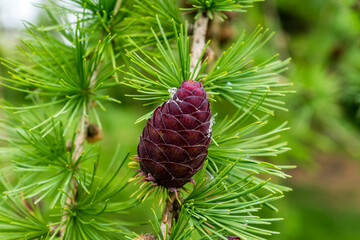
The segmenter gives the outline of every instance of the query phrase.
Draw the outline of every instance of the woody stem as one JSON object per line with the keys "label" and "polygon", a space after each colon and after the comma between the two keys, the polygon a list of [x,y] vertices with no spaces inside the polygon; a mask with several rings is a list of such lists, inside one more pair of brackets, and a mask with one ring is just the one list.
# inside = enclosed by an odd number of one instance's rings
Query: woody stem
{"label": "woody stem", "polygon": [[202,60],[200,58],[201,56],[206,43],[206,35],[209,19],[209,18],[205,11],[204,13],[200,14],[199,18],[195,21],[193,35],[193,39],[191,51],[190,72],[196,71],[193,75],[193,76],[197,76],[200,68],[195,69],[197,63]]}
{"label": "woody stem", "polygon": [[[84,147],[84,143],[86,139],[87,131],[89,124],[89,120],[87,114],[86,116],[82,115],[79,120],[77,132],[75,139],[73,143],[74,144],[74,148],[72,156],[72,162],[75,163],[77,162],[83,152]],[[71,191],[68,192],[68,196],[66,199],[66,204],[70,206],[74,202],[77,200],[78,184],[73,176],[72,182],[72,186],[73,190],[71,195]],[[66,211],[64,211],[64,215],[62,216],[61,223],[62,226],[59,231],[59,236],[63,238],[65,233],[66,227],[66,223],[68,219],[68,215]],[[102,63],[100,61],[90,80],[89,88],[92,89],[95,85],[97,76],[98,76]],[[90,101],[87,105],[87,113],[90,112],[92,105]]]}
{"label": "woody stem", "polygon": [[166,235],[170,235],[175,211],[174,204],[176,200],[175,195],[175,193],[170,193],[169,196],[166,201],[166,205],[164,210],[162,218],[161,227],[162,234],[164,237],[164,239],[166,239]]}

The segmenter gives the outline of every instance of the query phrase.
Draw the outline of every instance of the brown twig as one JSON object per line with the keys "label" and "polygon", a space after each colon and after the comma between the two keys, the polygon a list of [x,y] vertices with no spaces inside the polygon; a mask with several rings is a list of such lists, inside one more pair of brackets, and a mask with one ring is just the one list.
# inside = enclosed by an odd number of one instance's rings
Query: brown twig
{"label": "brown twig", "polygon": [[174,207],[174,202],[175,204],[176,198],[175,193],[170,193],[169,196],[166,201],[166,205],[163,213],[161,225],[161,230],[165,240],[166,238],[167,233],[169,236],[171,233],[172,226],[174,215],[174,214],[176,210]]}
{"label": "brown twig", "polygon": [[[88,117],[86,116],[82,116],[81,118],[80,116],[79,124],[76,137],[74,141],[74,149],[72,157],[72,161],[75,162],[79,159],[83,151],[83,147],[86,137],[86,130],[89,123],[88,121]],[[73,189],[73,193],[71,196],[69,191],[69,194],[68,192],[69,197],[67,197],[66,202],[67,205],[71,205],[72,201],[76,199],[78,186],[76,181],[74,177],[73,177],[72,181]],[[66,227],[66,222],[68,218],[68,217],[65,210],[64,212],[64,216],[63,214],[61,222],[62,226],[59,232],[59,236],[62,237],[64,236]]]}
{"label": "brown twig", "polygon": [[121,1],[123,0],[117,0],[116,4],[114,9],[113,16],[116,16],[120,8],[121,4]]}
{"label": "brown twig", "polygon": [[199,18],[196,21],[194,25],[193,37],[193,41],[191,51],[190,72],[196,71],[193,75],[193,76],[197,76],[199,69],[198,67],[195,71],[195,69],[196,65],[200,59],[202,53],[206,43],[205,41],[206,39],[206,35],[209,19],[208,15],[204,12],[205,13],[200,14]]}
{"label": "brown twig", "polygon": [[[78,128],[77,130],[77,134],[73,144],[74,144],[74,148],[72,158],[73,163],[77,162],[83,152],[84,145],[87,135],[87,129],[89,125],[89,120],[87,114],[86,116],[82,115],[79,120]],[[70,206],[72,202],[77,200],[77,196],[78,186],[76,181],[74,177],[73,176],[72,183],[73,189],[73,193],[68,192],[68,196],[66,199],[66,204]],[[90,80],[89,88],[92,89],[95,87],[96,79],[100,71],[102,62],[100,61],[92,76]],[[65,233],[66,226],[66,222],[68,218],[66,211],[64,211],[64,215],[62,217],[61,223],[62,227],[59,231],[59,236],[63,238],[63,237]],[[87,106],[87,112],[89,112],[92,106],[91,102],[89,102]]]}

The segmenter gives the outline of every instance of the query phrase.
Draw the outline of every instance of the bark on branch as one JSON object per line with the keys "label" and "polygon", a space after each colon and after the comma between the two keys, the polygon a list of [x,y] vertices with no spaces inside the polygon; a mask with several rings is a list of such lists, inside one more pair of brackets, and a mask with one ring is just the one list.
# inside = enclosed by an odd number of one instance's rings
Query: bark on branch
{"label": "bark on branch", "polygon": [[[74,147],[72,158],[73,163],[77,162],[83,152],[84,144],[85,141],[87,136],[87,129],[89,125],[89,120],[87,116],[81,116],[79,120],[78,128],[77,130],[77,134],[73,143]],[[69,191],[68,196],[70,196],[66,198],[66,204],[70,206],[72,202],[77,200],[77,197],[78,185],[74,177],[73,177],[72,181],[73,193],[72,195]],[[64,216],[63,214],[61,222],[62,226],[59,231],[59,235],[62,239],[64,237],[66,226],[66,222],[68,218],[66,211],[64,211]],[[95,86],[96,80],[97,77],[101,68],[101,66],[102,62],[99,62],[99,64],[96,69],[90,80],[89,88],[91,89]],[[87,108],[87,112],[89,112],[92,106],[90,102],[89,101]]]}
{"label": "bark on branch", "polygon": [[[76,137],[73,144],[74,144],[74,149],[72,157],[72,161],[75,162],[79,159],[83,151],[83,147],[86,137],[86,132],[88,124],[88,117],[84,116],[80,118]],[[72,193],[68,193],[69,197],[66,198],[66,204],[71,206],[72,202],[72,201],[76,200],[78,187],[76,180],[73,178],[71,183],[74,190],[72,195],[69,195]],[[66,211],[64,211],[64,216],[63,214],[61,222],[62,226],[59,231],[59,235],[62,239],[64,237],[66,226],[66,222],[68,218]]]}
{"label": "bark on branch", "polygon": [[193,35],[193,39],[191,51],[190,72],[197,71],[192,75],[197,77],[199,69],[198,67],[195,71],[195,69],[197,62],[202,59],[200,59],[202,53],[206,43],[206,35],[209,19],[208,15],[204,12],[203,14],[200,14],[199,18],[195,21]]}
{"label": "bark on branch", "polygon": [[172,226],[173,222],[173,220],[175,217],[177,210],[178,210],[176,206],[177,201],[176,198],[175,193],[171,193],[170,192],[169,197],[166,201],[166,205],[164,210],[162,218],[161,227],[162,234],[164,237],[164,239],[166,239],[166,235],[170,235],[171,233]]}
{"label": "bark on branch", "polygon": [[113,16],[116,16],[120,8],[122,0],[117,0],[117,2],[116,2],[113,14]]}

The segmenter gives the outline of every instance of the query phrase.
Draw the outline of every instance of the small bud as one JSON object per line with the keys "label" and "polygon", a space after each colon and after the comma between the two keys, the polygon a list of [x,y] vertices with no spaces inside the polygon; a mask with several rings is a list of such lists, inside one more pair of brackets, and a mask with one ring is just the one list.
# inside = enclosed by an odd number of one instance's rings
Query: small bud
{"label": "small bud", "polygon": [[70,140],[69,139],[66,143],[66,148],[69,153],[71,150],[72,145],[72,141]]}
{"label": "small bud", "polygon": [[232,26],[233,25],[227,24],[222,24],[221,28],[220,29],[219,28],[218,39],[221,45],[226,44],[226,43],[234,38],[234,30]]}
{"label": "small bud", "polygon": [[229,11],[223,11],[225,12],[221,12],[225,14],[228,20],[231,20],[238,16],[238,13],[237,12]]}
{"label": "small bud", "polygon": [[102,133],[99,127],[95,124],[89,124],[86,131],[86,139],[88,143],[93,143],[102,139],[103,137]]}
{"label": "small bud", "polygon": [[213,59],[214,61],[215,54],[211,47],[209,46],[208,46],[205,53],[203,58],[202,61],[203,61],[207,58],[209,59],[206,61],[211,62]]}

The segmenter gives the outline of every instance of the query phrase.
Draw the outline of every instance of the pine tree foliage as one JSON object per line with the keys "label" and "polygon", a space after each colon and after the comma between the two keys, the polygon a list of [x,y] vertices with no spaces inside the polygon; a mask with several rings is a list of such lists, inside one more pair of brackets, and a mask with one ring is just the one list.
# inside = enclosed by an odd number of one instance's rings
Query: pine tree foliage
{"label": "pine tree foliage", "polygon": [[222,20],[227,18],[227,17],[223,12],[231,11],[238,12],[246,12],[246,9],[252,7],[254,2],[257,2],[262,0],[191,0],[187,1],[189,5],[193,6],[188,8],[182,9],[187,11],[194,10],[198,10],[199,12],[196,16],[195,18],[199,18],[198,17],[201,12],[207,12],[208,15],[211,20],[214,16],[216,16]]}
{"label": "pine tree foliage", "polygon": [[[270,195],[256,199],[247,201],[242,198],[266,185],[266,181],[257,184],[251,185],[252,181],[250,175],[230,184],[226,181],[227,177],[235,164],[229,164],[214,177],[208,178],[203,175],[198,184],[184,202],[184,207],[195,222],[195,228],[208,238],[220,237],[224,238],[229,235],[241,236],[245,238],[258,239],[264,239],[256,235],[269,235],[275,233],[271,231],[256,227],[254,225],[266,224],[279,219],[261,219],[250,214],[259,210],[259,205],[273,201],[282,196],[274,196]],[[248,215],[245,213],[251,213]]]}
{"label": "pine tree foliage", "polygon": [[0,238],[3,239],[33,239],[39,237],[44,237],[48,235],[49,229],[47,222],[43,219],[41,211],[36,205],[32,205],[31,208],[26,207],[26,204],[32,204],[27,202],[23,202],[18,198],[15,199],[7,196],[2,199],[0,210],[1,210],[0,217],[0,229],[1,227]]}
{"label": "pine tree foliage", "polygon": [[[253,184],[254,176],[250,174],[233,182],[228,181],[229,175],[233,170],[237,163],[230,163],[215,175],[206,172],[205,167],[196,177],[197,183],[195,187],[182,203],[180,216],[168,239],[174,240],[177,239],[187,239],[194,231],[198,231],[202,237],[198,239],[214,239],[225,238],[229,235],[241,236],[245,239],[256,239],[260,240],[267,236],[278,233],[256,226],[261,225],[267,225],[274,221],[282,220],[280,219],[268,219],[260,218],[253,214],[260,210],[262,206],[283,197],[283,194],[271,194],[246,200],[245,198],[262,188],[269,182],[263,181],[257,184]],[[160,227],[156,221],[153,224],[154,231],[157,235],[159,239],[163,239]]]}
{"label": "pine tree foliage", "polygon": [[[112,68],[109,62],[106,64],[100,64],[107,46],[113,38],[109,35],[95,46],[89,48],[89,44],[91,37],[85,31],[84,27],[78,24],[71,37],[73,41],[71,45],[45,31],[36,31],[33,26],[29,26],[27,29],[33,40],[23,41],[25,50],[20,50],[33,65],[24,65],[23,63],[9,59],[3,59],[3,65],[9,69],[12,78],[1,77],[3,85],[18,91],[29,93],[29,97],[41,101],[31,105],[22,107],[14,107],[4,106],[5,108],[17,110],[26,110],[57,105],[62,107],[59,110],[37,125],[33,126],[32,130],[44,125],[47,126],[41,130],[45,135],[47,131],[52,128],[51,122],[53,118],[64,117],[70,119],[69,123],[65,127],[65,133],[73,119],[77,119],[82,115],[90,114],[88,110],[88,105],[91,101],[101,106],[103,101],[118,101],[102,93],[101,89],[113,86],[109,81],[116,70]],[[92,112],[98,117],[95,108],[92,108]],[[104,71],[108,66],[109,70]]]}
{"label": "pine tree foliage", "polygon": [[[6,195],[4,203],[13,207],[4,212],[4,221],[3,225],[5,229],[12,229],[12,215],[17,215],[19,210],[27,207],[31,209],[31,217],[35,219],[26,228],[42,230],[42,236],[51,239],[57,239],[57,233],[63,225],[60,220],[64,214],[58,209],[64,209],[69,216],[67,223],[65,239],[103,239],[120,238],[129,233],[124,226],[130,223],[115,220],[119,215],[123,214],[134,205],[134,201],[130,200],[124,201],[110,201],[113,197],[120,193],[127,185],[127,179],[134,174],[124,169],[128,153],[119,163],[119,150],[115,155],[108,168],[104,178],[96,174],[99,167],[100,156],[98,147],[92,147],[83,152],[77,161],[73,161],[74,148],[68,145],[63,132],[61,121],[58,127],[54,126],[52,131],[43,137],[40,129],[31,131],[25,125],[35,122],[30,116],[22,120],[19,115],[8,112],[7,116],[12,117],[2,124],[2,128],[11,129],[6,140],[13,147],[4,149],[8,152],[2,154],[12,159],[12,166],[7,168],[2,172],[14,171],[20,175],[15,185],[10,187],[4,176],[2,182],[7,186]],[[48,204],[49,210],[47,217],[52,217],[51,229],[49,224],[45,224],[38,206],[44,203]],[[75,191],[79,201],[68,203],[66,199],[69,193]],[[24,231],[25,229],[13,236],[27,236],[34,233]],[[90,161],[92,168],[82,168],[81,165],[85,164]],[[70,182],[76,181],[77,190]],[[13,239],[21,239],[21,237],[16,237]],[[117,169],[114,173],[111,169]]]}
{"label": "pine tree foliage", "polygon": [[78,163],[73,163],[71,159],[73,152],[66,149],[66,144],[59,128],[54,128],[54,134],[49,134],[44,138],[36,131],[31,132],[21,129],[17,132],[20,137],[13,142],[14,148],[19,150],[13,158],[12,165],[15,171],[22,173],[22,176],[14,189],[5,192],[12,196],[17,196],[21,195],[27,198],[38,197],[34,204],[39,203],[42,199],[46,198],[51,201],[51,208],[54,208],[57,203],[61,201],[61,205],[65,205],[66,193],[69,189],[71,179],[74,174],[80,177],[74,170],[76,165],[90,158],[85,155],[80,158]]}
{"label": "pine tree foliage", "polygon": [[[176,0],[162,0],[156,1],[134,0],[124,0],[120,1],[112,0],[101,1],[83,0],[75,1],[69,0],[67,1],[61,1],[61,4],[51,1],[51,4],[43,4],[39,6],[46,9],[54,22],[54,26],[50,28],[44,28],[45,30],[56,28],[60,30],[67,26],[71,26],[77,23],[68,18],[69,14],[71,16],[82,15],[84,11],[87,12],[82,22],[86,22],[87,26],[98,39],[105,35],[109,34],[116,35],[116,39],[113,42],[112,47],[117,48],[112,51],[121,52],[125,49],[130,50],[132,45],[129,43],[128,38],[130,36],[140,42],[142,47],[150,47],[154,45],[154,39],[149,29],[156,24],[155,14],[164,22],[169,24],[163,25],[169,34],[172,27],[171,20],[174,19],[178,25],[182,22],[179,9],[178,10]],[[115,59],[115,55],[112,60],[115,65]]]}
{"label": "pine tree foliage", "polygon": [[[93,174],[89,176],[91,180],[89,184],[82,184],[80,180],[76,179],[78,187],[77,200],[65,208],[70,217],[67,219],[64,239],[120,239],[130,234],[129,230],[124,226],[131,224],[126,221],[117,220],[121,214],[126,214],[128,209],[132,208],[135,203],[131,200],[125,201],[110,201],[110,199],[122,191],[127,185],[127,180],[131,175],[131,173],[124,174],[123,177],[118,177],[120,171],[124,165],[129,154],[127,154],[118,165],[114,160],[118,160],[116,155],[109,167],[117,167],[115,173],[107,178],[105,176],[101,181],[95,182],[95,176],[96,168],[94,168]],[[61,223],[54,232],[62,227]],[[97,162],[93,163],[96,167]],[[83,178],[86,178],[85,173]]]}
{"label": "pine tree foliage", "polygon": [[[35,238],[40,237],[44,238],[49,232],[49,228],[48,224],[44,218],[39,205],[34,204],[33,202],[23,198],[15,198],[5,194],[0,202],[0,230],[0,239],[31,239]],[[7,179],[2,176],[1,178],[1,182],[5,187],[5,189],[12,189],[12,185]]]}
{"label": "pine tree foliage", "polygon": [[250,109],[253,105],[262,100],[263,96],[266,95],[264,101],[259,105],[257,109],[268,114],[274,114],[274,109],[287,110],[281,106],[285,104],[283,101],[276,99],[291,91],[285,88],[289,87],[289,83],[279,84],[278,74],[286,70],[286,66],[290,60],[283,61],[277,60],[278,54],[262,63],[254,64],[251,58],[253,54],[260,50],[263,45],[271,38],[273,34],[267,34],[268,30],[264,30],[259,26],[248,38],[244,31],[238,39],[229,49],[224,52],[210,71],[207,77],[204,81],[204,85],[209,87],[216,95],[227,100],[239,108],[247,107],[243,109]]}
{"label": "pine tree foliage", "polygon": [[[205,88],[207,92],[213,94],[216,99],[223,99],[233,104],[238,108],[244,111],[249,111],[253,105],[257,105],[256,110],[274,115],[274,109],[287,110],[281,106],[285,104],[283,101],[276,99],[290,92],[287,88],[289,84],[279,84],[278,74],[285,70],[289,60],[283,61],[276,60],[277,55],[258,65],[250,66],[253,61],[250,57],[266,43],[271,35],[264,39],[265,34],[260,26],[247,40],[244,32],[237,42],[226,51],[222,55],[217,62],[211,69],[209,75],[201,74],[207,63],[199,64],[195,67],[201,71],[195,76],[190,72],[189,40],[187,34],[187,28],[186,26],[178,32],[177,47],[175,53],[164,33],[163,36],[165,44],[158,40],[158,45],[162,61],[157,58],[153,58],[142,51],[143,57],[137,53],[127,53],[131,61],[156,79],[152,79],[140,72],[133,71],[127,74],[130,76],[124,84],[137,89],[140,94],[130,96],[138,100],[143,100],[148,102],[147,104],[159,103],[168,98],[169,89],[175,87],[181,82],[188,79],[202,80]],[[160,29],[162,29],[162,23],[158,22]],[[250,113],[256,115],[253,110]],[[263,101],[260,105],[256,103]]]}
{"label": "pine tree foliage", "polygon": [[[144,49],[146,47],[154,47],[157,42],[157,39],[153,37],[153,32],[149,31],[150,28],[155,28],[158,24],[158,19],[163,23],[162,28],[164,32],[168,38],[172,38],[176,37],[173,31],[173,21],[178,27],[183,21],[178,7],[178,1],[174,0],[145,1],[141,0],[136,0],[133,8],[137,10],[132,12],[136,17],[136,21],[134,21],[134,26],[137,30],[134,34],[128,33],[125,35],[132,38],[136,42],[141,43],[140,47]],[[126,40],[126,50],[130,50],[132,45],[134,48],[134,44]],[[161,30],[156,32],[157,37],[161,39]]]}
{"label": "pine tree foliage", "polygon": [[[128,52],[128,56],[135,65],[147,73],[147,75],[144,74],[133,67],[131,72],[125,72],[128,76],[123,83],[123,84],[136,89],[140,93],[133,95],[127,95],[134,98],[134,99],[147,101],[146,105],[151,104],[158,104],[165,101],[169,96],[169,91],[173,91],[171,89],[176,88],[184,81],[190,79],[199,79],[198,76],[194,76],[190,72],[189,40],[187,34],[188,31],[187,26],[180,25],[179,33],[174,20],[173,23],[173,30],[178,37],[176,40],[177,51],[174,52],[166,35],[158,16],[157,17],[157,22],[159,30],[160,30],[162,39],[160,40],[157,36],[154,30],[152,30],[154,38],[157,40],[158,49],[161,55],[160,59],[148,54],[139,47],[134,41],[130,40],[140,52]],[[198,62],[196,69],[200,69],[199,73],[201,73],[205,65]],[[138,119],[138,121],[144,120],[152,114],[152,111],[150,113]],[[147,76],[152,76],[151,78]]]}
{"label": "pine tree foliage", "polygon": [[[239,114],[240,110],[232,119],[225,118],[219,123],[214,125],[213,136],[213,141],[209,148],[208,160],[210,161],[209,171],[213,173],[217,172],[219,168],[223,167],[230,163],[236,163],[233,169],[229,174],[230,176],[229,180],[234,182],[248,176],[248,174],[267,174],[276,176],[282,178],[286,178],[290,176],[280,171],[291,166],[278,166],[267,162],[256,160],[255,159],[260,157],[275,156],[289,150],[286,146],[285,142],[276,143],[275,141],[280,137],[279,133],[289,128],[285,128],[286,123],[283,124],[269,132],[254,134],[267,124],[266,117],[258,121],[253,122],[246,125],[246,118],[250,117],[250,113]],[[289,188],[270,183],[267,183],[263,188],[268,190],[273,193],[278,192],[289,191]],[[258,184],[263,181],[254,175],[252,182]],[[233,130],[239,130],[236,132]]]}
{"label": "pine tree foliage", "polygon": [[[191,68],[191,32],[193,19],[184,20],[179,7],[181,2],[174,0],[70,0],[50,1],[39,5],[48,15],[51,25],[39,26],[30,23],[26,24],[27,38],[22,40],[19,50],[23,55],[17,59],[1,59],[2,64],[8,69],[10,76],[0,76],[2,86],[27,94],[25,106],[15,106],[3,100],[1,107],[5,117],[0,122],[2,147],[0,151],[1,163],[5,166],[1,172],[1,182],[5,190],[0,203],[0,229],[0,239],[129,239],[140,238],[140,233],[131,233],[131,227],[149,219],[143,219],[133,223],[127,221],[128,210],[134,207],[141,207],[143,201],[152,197],[155,208],[163,209],[173,194],[164,187],[145,182],[136,185],[137,190],[130,196],[126,196],[126,190],[129,181],[143,181],[132,169],[139,169],[138,161],[129,161],[129,155],[118,148],[107,169],[102,163],[102,152],[98,145],[86,145],[81,135],[89,122],[102,126],[98,108],[104,110],[107,102],[120,102],[108,94],[108,89],[117,86],[135,90],[126,95],[147,105],[155,106],[167,101],[181,83],[186,80],[201,81],[213,105],[218,104],[232,105],[236,111],[228,116],[214,113],[211,123],[212,137],[205,166],[195,176],[195,185],[187,184],[177,194],[178,212],[171,229],[164,234],[162,224],[154,210],[154,218],[151,222],[153,232],[159,240],[179,240],[192,239],[200,235],[200,239],[224,239],[228,236],[238,236],[242,239],[256,240],[265,239],[276,232],[269,230],[268,224],[279,219],[260,218],[258,212],[265,206],[277,211],[273,203],[291,189],[271,181],[269,177],[282,178],[290,177],[282,170],[290,167],[269,163],[268,158],[283,153],[289,149],[280,138],[280,133],[288,129],[285,123],[271,130],[263,130],[277,110],[286,110],[281,97],[290,92],[287,83],[279,83],[279,75],[285,70],[289,60],[280,61],[277,55],[261,63],[255,62],[253,57],[273,35],[259,26],[249,35],[243,32],[234,44],[224,51],[215,63],[208,62],[205,56],[210,41],[205,45],[194,69]],[[190,7],[181,10],[196,12],[195,19],[203,15],[225,19],[224,11],[243,12],[257,1],[239,0],[190,0]],[[136,120],[140,124],[151,116],[152,111]]]}

